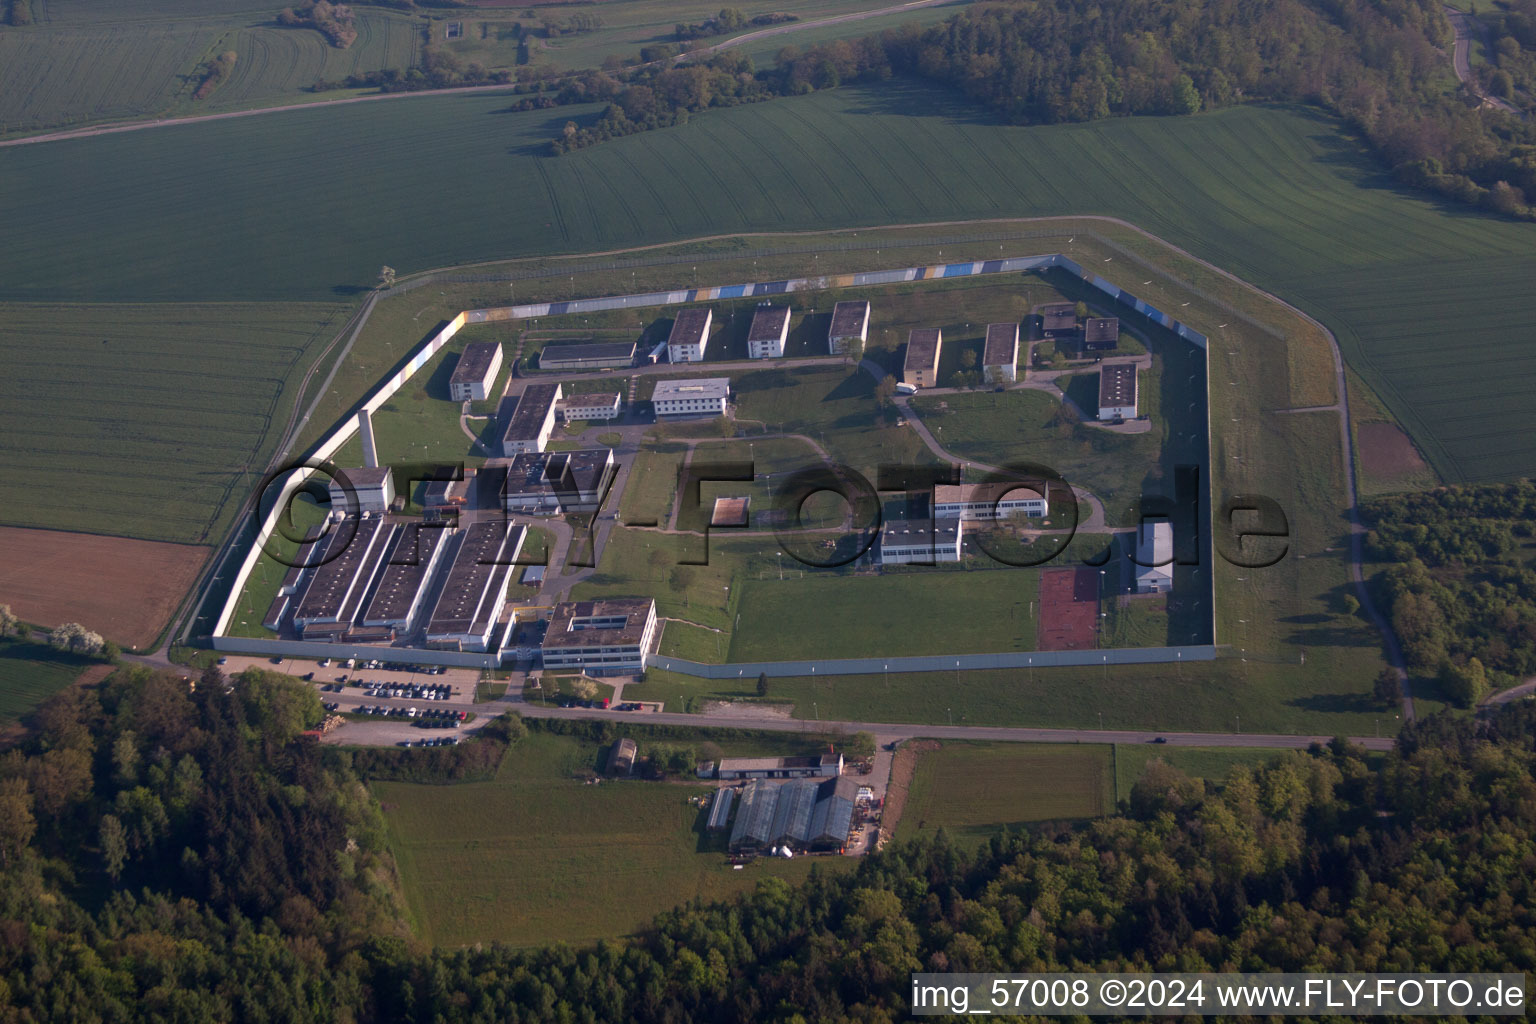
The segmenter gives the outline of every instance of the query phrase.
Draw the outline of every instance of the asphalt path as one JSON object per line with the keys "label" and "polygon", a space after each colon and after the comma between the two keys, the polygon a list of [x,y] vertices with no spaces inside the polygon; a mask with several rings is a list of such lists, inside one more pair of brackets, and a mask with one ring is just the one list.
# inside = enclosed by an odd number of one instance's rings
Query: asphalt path
{"label": "asphalt path", "polygon": [[1486,43],[1488,27],[1474,17],[1449,6],[1444,6],[1443,10],[1451,24],[1455,35],[1452,57],[1453,68],[1457,77],[1483,104],[1522,118],[1524,114],[1505,100],[1484,94],[1472,72],[1470,61],[1470,46],[1475,34]]}

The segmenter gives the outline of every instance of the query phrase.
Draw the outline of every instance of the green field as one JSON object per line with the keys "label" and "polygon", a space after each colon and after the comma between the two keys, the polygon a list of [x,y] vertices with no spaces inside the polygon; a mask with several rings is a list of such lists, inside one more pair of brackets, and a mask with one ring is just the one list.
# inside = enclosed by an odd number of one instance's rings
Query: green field
{"label": "green field", "polygon": [[1120,800],[1128,800],[1133,787],[1148,764],[1154,760],[1161,760],[1192,777],[1204,779],[1208,787],[1220,787],[1233,767],[1240,765],[1257,767],[1288,755],[1281,751],[1250,748],[1214,748],[1119,744],[1113,749],[1117,792]]}
{"label": "green field", "polygon": [[1115,811],[1114,778],[1111,750],[1108,746],[968,743],[946,741],[939,750],[921,752],[896,835],[899,840],[934,833],[941,828],[960,841],[982,841],[1003,828],[1050,820],[1100,817]]}
{"label": "green field", "polygon": [[384,810],[390,845],[399,866],[407,907],[421,940],[447,947],[494,941],[526,946],[559,941],[581,943],[634,933],[659,913],[692,899],[711,900],[746,891],[766,876],[802,880],[814,865],[837,868],[837,858],[767,859],[735,872],[702,832],[701,812],[688,798],[712,792],[713,787],[627,781],[585,786],[575,775],[593,772],[606,751],[571,739],[535,732],[512,748],[495,781],[447,786],[375,783],[373,789]]}
{"label": "green field", "polygon": [[346,307],[338,303],[251,304],[0,306],[0,362],[7,370],[0,382],[0,471],[10,497],[3,519],[9,525],[67,529],[188,543],[218,540],[233,508],[255,485],[286,422],[294,390],[320,348],[342,324]]}
{"label": "green field", "polygon": [[74,682],[88,668],[102,663],[94,660],[59,652],[46,645],[9,639],[0,641],[0,727],[11,724],[34,709],[45,699]]}

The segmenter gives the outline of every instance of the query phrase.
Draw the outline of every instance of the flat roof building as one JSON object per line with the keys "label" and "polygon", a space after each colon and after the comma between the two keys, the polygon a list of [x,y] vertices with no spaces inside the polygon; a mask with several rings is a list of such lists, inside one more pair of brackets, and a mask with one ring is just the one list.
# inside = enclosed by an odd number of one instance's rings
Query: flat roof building
{"label": "flat roof building", "polygon": [[653,392],[652,401],[657,416],[722,415],[726,413],[730,379],[722,377],[699,379],[665,379],[657,382]]}
{"label": "flat roof building", "polygon": [[560,419],[567,423],[578,421],[605,421],[619,418],[621,407],[621,396],[617,393],[598,393],[596,394],[578,394],[567,396],[556,403],[556,411]]}
{"label": "flat roof building", "polygon": [[930,564],[960,561],[964,519],[956,518],[943,519],[889,520],[882,526],[880,557],[883,564]]}
{"label": "flat roof building", "polygon": [[1017,514],[1033,517],[1044,517],[1047,513],[1047,503],[1045,498],[1024,484],[1012,482],[999,482],[984,484],[939,485],[934,487],[933,514],[935,519],[982,520],[1008,519]]}
{"label": "flat roof building", "polygon": [[828,337],[828,352],[834,355],[845,354],[851,343],[855,343],[860,350],[867,340],[871,306],[867,300],[837,302],[834,307]]}
{"label": "flat roof building", "polygon": [[1102,363],[1100,369],[1098,419],[1102,422],[1137,418],[1137,368],[1134,362]]}
{"label": "flat roof building", "polygon": [[518,512],[539,515],[566,514],[578,512],[596,512],[616,469],[612,448],[558,452],[523,453],[514,457],[506,472],[506,481],[502,490],[503,507],[509,513]]}
{"label": "flat roof building", "polygon": [[708,831],[722,831],[727,828],[735,794],[735,789],[723,788],[716,792],[715,798],[708,817],[706,827]]}
{"label": "flat roof building", "polygon": [[387,511],[395,496],[391,469],[387,467],[361,467],[344,469],[340,472],[354,492],[350,501],[339,479],[334,477],[327,482],[332,512],[340,511],[353,516],[360,512],[381,513]]}
{"label": "flat roof building", "polygon": [[707,349],[712,318],[712,308],[685,308],[677,313],[667,341],[669,361],[673,363],[694,362],[703,360]]}
{"label": "flat roof building", "polygon": [[753,359],[778,358],[784,355],[791,310],[787,307],[762,304],[755,311],[748,335],[748,356]]}
{"label": "flat roof building", "polygon": [[1081,348],[1085,351],[1112,351],[1118,347],[1119,333],[1119,320],[1115,317],[1090,317],[1085,320]]}
{"label": "flat roof building", "polygon": [[498,521],[478,522],[459,533],[459,545],[427,624],[425,640],[429,646],[456,650],[487,651],[505,603],[517,558],[527,534],[526,527]]}
{"label": "flat roof building", "polygon": [[474,342],[467,345],[460,357],[449,382],[450,398],[455,401],[483,401],[489,397],[503,360],[501,345],[497,342]]}
{"label": "flat roof building", "polygon": [[588,343],[547,344],[539,353],[539,367],[546,370],[579,370],[624,368],[633,365],[638,343]]}
{"label": "flat roof building", "polygon": [[982,362],[983,375],[987,383],[1010,383],[1016,381],[1016,368],[1019,344],[1019,323],[993,323],[987,326]]}
{"label": "flat roof building", "polygon": [[543,451],[553,429],[555,416],[555,404],[562,396],[561,384],[556,383],[531,383],[526,386],[507,420],[502,439],[503,455],[510,458],[522,452],[536,452]]}
{"label": "flat roof building", "polygon": [[425,486],[422,506],[425,512],[439,514],[463,508],[467,505],[469,492],[476,470],[468,467],[465,471],[465,479],[454,481],[428,481]]}
{"label": "flat roof building", "polygon": [[1077,321],[1074,302],[1048,304],[1039,308],[1042,321],[1042,337],[1053,339],[1075,335],[1077,328]]}
{"label": "flat roof building", "polygon": [[344,524],[334,525],[326,540],[327,548],[319,557],[328,559],[313,570],[309,584],[294,610],[294,625],[304,639],[334,639],[357,619],[360,606],[381,564],[385,546],[383,542],[393,531],[381,517],[349,519]]}
{"label": "flat roof building", "polygon": [[936,386],[942,343],[942,330],[937,328],[911,330],[904,359],[902,382],[916,388]]}
{"label": "flat roof building", "polygon": [[361,619],[363,626],[389,629],[398,634],[409,634],[415,627],[426,596],[452,529],[448,527],[424,527],[416,522],[397,527],[387,551],[377,585]]}
{"label": "flat roof building", "polygon": [[1165,593],[1171,590],[1173,585],[1173,537],[1172,524],[1166,520],[1143,520],[1138,528],[1137,538],[1136,575],[1135,588],[1138,593]]}
{"label": "flat roof building", "polygon": [[655,639],[656,616],[654,600],[649,598],[617,598],[597,601],[568,602],[555,605],[542,644],[543,665],[546,669],[559,670],[575,669],[592,675],[637,673],[643,670]]}

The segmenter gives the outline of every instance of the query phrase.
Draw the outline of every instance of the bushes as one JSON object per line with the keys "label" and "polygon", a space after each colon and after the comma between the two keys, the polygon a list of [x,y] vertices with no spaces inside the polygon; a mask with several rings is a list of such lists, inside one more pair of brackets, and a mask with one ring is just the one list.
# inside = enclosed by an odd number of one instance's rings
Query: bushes
{"label": "bushes", "polygon": [[237,58],[236,51],[226,51],[209,63],[203,80],[194,93],[194,100],[203,100],[228,79],[234,68]]}
{"label": "bushes", "polygon": [[350,47],[358,35],[355,25],[355,16],[351,9],[344,5],[334,5],[325,0],[310,0],[296,8],[285,8],[276,16],[279,24],[292,27],[311,27],[320,32],[335,47],[344,49]]}

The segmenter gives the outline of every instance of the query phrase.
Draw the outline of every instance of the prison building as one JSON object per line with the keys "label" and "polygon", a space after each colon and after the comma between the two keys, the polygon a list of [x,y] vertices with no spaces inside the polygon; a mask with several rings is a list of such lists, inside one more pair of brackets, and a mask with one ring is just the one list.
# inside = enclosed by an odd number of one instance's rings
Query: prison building
{"label": "prison building", "polygon": [[748,335],[748,356],[753,359],[779,358],[784,355],[791,312],[788,307],[763,304],[758,307],[753,316]]}
{"label": "prison building", "polygon": [[1020,514],[1031,517],[1044,517],[1047,513],[1046,499],[1026,486],[1015,482],[1004,481],[983,484],[938,485],[934,488],[933,517],[940,520],[996,520],[1007,519]]}
{"label": "prison building", "polygon": [[706,829],[713,832],[724,831],[728,825],[736,791],[732,789],[722,789],[717,791],[707,821]]}
{"label": "prison building", "polygon": [[781,783],[755,780],[747,784],[740,798],[728,848],[732,854],[755,854],[777,849],[808,853],[840,853],[845,849],[852,823],[858,783],[852,779],[802,780]]}
{"label": "prison building", "polygon": [[626,368],[634,364],[638,345],[634,342],[620,343],[583,343],[546,345],[539,354],[539,367],[545,370],[588,370]]}
{"label": "prison building", "polygon": [[506,471],[506,479],[501,492],[503,507],[509,513],[548,515],[597,511],[616,469],[612,448],[558,452],[523,453],[515,456]]}
{"label": "prison building", "polygon": [[1103,363],[1100,368],[1098,420],[1102,422],[1137,418],[1137,368],[1135,362]]}
{"label": "prison building", "polygon": [[515,407],[507,418],[502,440],[503,456],[510,458],[522,452],[539,452],[544,450],[554,426],[556,402],[562,398],[562,389],[559,383],[534,383],[527,385],[516,401]]}
{"label": "prison building", "polygon": [[855,350],[861,349],[866,342],[871,309],[870,302],[862,301],[841,301],[834,305],[828,336],[828,354],[841,355],[848,351],[850,345],[857,343]]}
{"label": "prison building", "polygon": [[882,526],[880,556],[883,564],[930,564],[960,561],[964,519],[948,519],[890,520]]}
{"label": "prison building", "polygon": [[491,396],[492,390],[503,360],[501,345],[497,342],[474,342],[468,344],[461,355],[449,382],[450,397],[454,401],[482,401]]}
{"label": "prison building", "polygon": [[350,626],[379,566],[383,543],[390,531],[383,519],[364,513],[365,518],[351,518],[339,524],[333,524],[326,541],[326,549],[316,555],[322,562],[313,570],[310,581],[294,611],[293,624],[305,640],[335,639]]}
{"label": "prison building", "polygon": [[324,529],[320,524],[309,527],[291,563],[279,585],[278,590],[263,619],[263,625],[274,632],[280,632],[287,614],[296,606],[307,573],[318,557],[317,546],[321,540]]}
{"label": "prison building", "polygon": [[710,527],[735,528],[745,528],[748,524],[749,497],[718,497],[713,503],[710,523]]}
{"label": "prison building", "polygon": [[1074,303],[1055,303],[1040,307],[1042,337],[1052,339],[1073,337],[1077,331],[1077,320]]}
{"label": "prison building", "polygon": [[608,774],[618,776],[628,776],[632,774],[634,765],[637,755],[637,745],[633,739],[625,737],[617,740],[611,748],[608,760]]}
{"label": "prison building", "polygon": [[673,363],[698,362],[704,359],[709,340],[709,334],[712,321],[712,308],[691,308],[680,310],[676,316],[667,343],[669,361]]}
{"label": "prison building", "polygon": [[[360,512],[381,513],[387,511],[395,496],[391,470],[387,467],[359,467],[339,470],[340,477],[332,477],[328,483],[328,491],[332,510],[354,515]],[[342,483],[343,477],[352,490],[351,499]]]}
{"label": "prison building", "polygon": [[1090,317],[1085,320],[1080,347],[1084,352],[1095,352],[1112,351],[1118,348],[1119,336],[1119,320],[1115,317]]}
{"label": "prison building", "polygon": [[716,777],[722,780],[753,779],[780,779],[822,777],[835,777],[841,774],[844,763],[843,755],[838,752],[808,756],[721,758],[716,769]]}
{"label": "prison building", "polygon": [[620,598],[596,601],[568,602],[555,605],[542,645],[543,666],[550,670],[578,670],[591,675],[638,673],[644,669],[655,638],[656,624],[655,601],[649,598]]}
{"label": "prison building", "polygon": [[603,394],[577,394],[566,397],[556,403],[556,414],[562,422],[569,423],[576,421],[605,421],[619,418],[621,410],[621,396],[617,393],[605,393]]}
{"label": "prison building", "polygon": [[455,513],[468,505],[469,491],[477,470],[473,468],[466,468],[464,480],[428,481],[425,486],[422,504],[423,509],[427,514],[439,517]]}
{"label": "prison building", "polygon": [[425,639],[428,646],[441,649],[479,651],[488,651],[516,567],[514,563],[528,534],[525,527],[498,521],[478,522],[459,533],[459,545],[427,623]]}
{"label": "prison building", "polygon": [[984,381],[989,384],[1010,383],[1016,381],[1017,373],[1016,369],[1019,345],[1019,326],[1017,322],[989,324],[986,331],[982,362]]}
{"label": "prison building", "polygon": [[909,335],[903,367],[902,382],[914,388],[936,387],[942,342],[942,330],[935,328],[912,330]]}
{"label": "prison building", "polygon": [[730,378],[706,378],[702,379],[661,380],[656,383],[652,398],[654,409],[657,416],[717,416],[726,414],[730,382]]}
{"label": "prison building", "polygon": [[407,635],[415,629],[432,580],[447,546],[445,542],[453,531],[451,527],[424,527],[416,522],[397,527],[372,598],[366,607],[361,620],[364,627],[387,629],[398,635]]}
{"label": "prison building", "polygon": [[1171,522],[1165,520],[1143,520],[1138,528],[1135,590],[1139,593],[1167,593],[1173,587],[1173,534]]}

